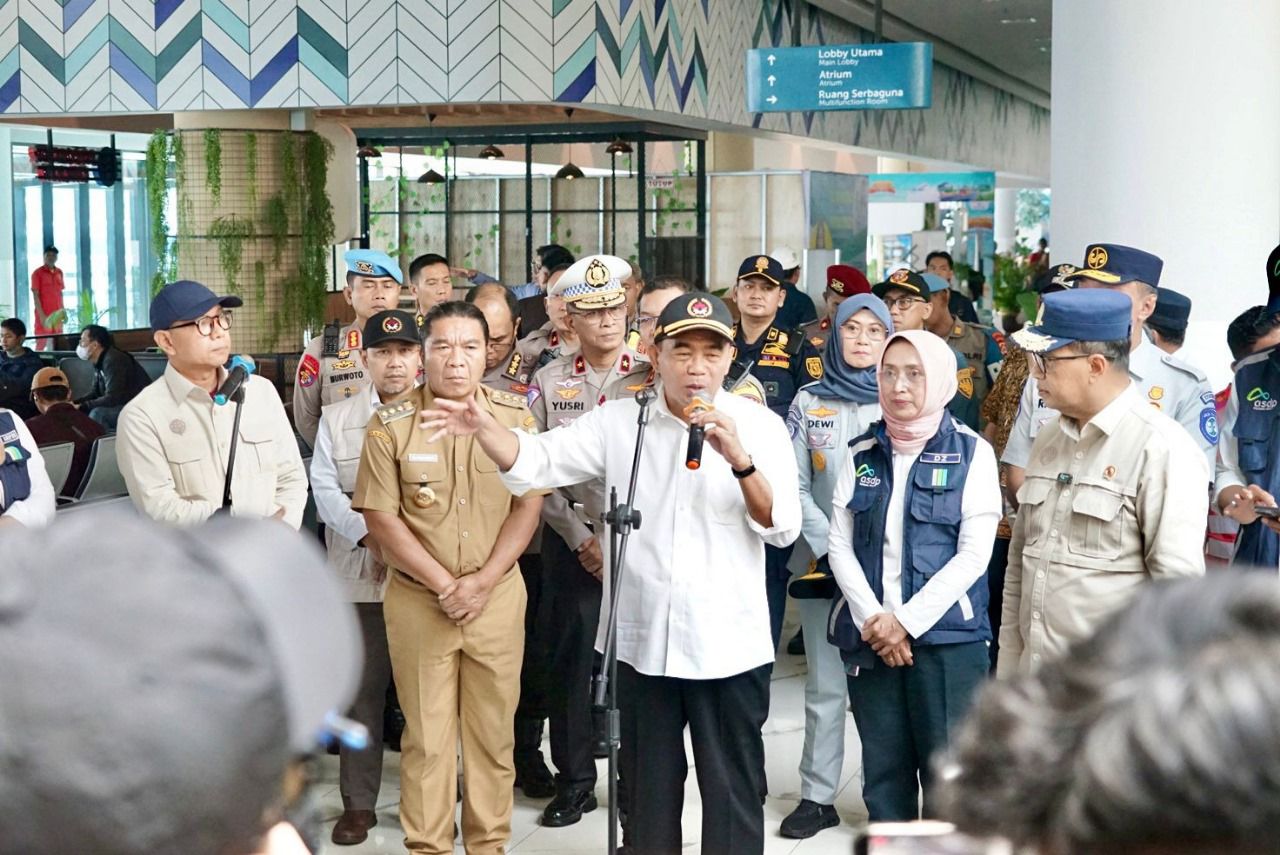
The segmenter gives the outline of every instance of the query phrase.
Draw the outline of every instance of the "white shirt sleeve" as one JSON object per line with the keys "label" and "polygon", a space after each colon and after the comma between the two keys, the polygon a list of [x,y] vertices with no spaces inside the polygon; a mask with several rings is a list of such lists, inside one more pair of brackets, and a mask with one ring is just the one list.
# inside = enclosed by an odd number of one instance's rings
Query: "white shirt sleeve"
{"label": "white shirt sleeve", "polygon": [[774,417],[760,420],[760,435],[752,434],[747,441],[746,451],[751,455],[752,462],[768,482],[772,492],[771,527],[760,526],[748,513],[747,523],[767,544],[777,547],[792,545],[801,532],[802,516],[797,466],[784,423],[780,418]]}
{"label": "white shirt sleeve", "polygon": [[13,420],[19,435],[20,443],[30,456],[27,462],[27,471],[32,486],[28,498],[15,502],[3,512],[3,516],[13,520],[29,528],[42,528],[53,522],[56,511],[56,496],[46,470],[43,457],[33,437],[24,422],[17,414],[13,414]]}
{"label": "white shirt sleeve", "polygon": [[1230,486],[1246,486],[1247,482],[1239,466],[1237,442],[1234,435],[1234,430],[1239,411],[1236,391],[1233,387],[1222,419],[1217,447],[1217,452],[1214,497]]}
{"label": "white shirt sleeve", "polygon": [[985,440],[978,439],[967,475],[962,500],[962,516],[956,554],[906,603],[894,615],[913,638],[918,638],[930,629],[968,590],[987,570],[1002,509],[998,472],[993,450]]}
{"label": "white shirt sleeve", "polygon": [[352,510],[351,500],[341,489],[336,466],[333,457],[333,442],[328,420],[322,416],[317,434],[310,468],[311,488],[320,520],[352,543],[357,543],[367,535],[367,527],[363,515]]}
{"label": "white shirt sleeve", "polygon": [[1033,442],[1032,427],[1037,403],[1038,387],[1029,377],[1023,386],[1019,402],[1019,407],[1001,458],[1001,462],[1024,469],[1030,461]]}
{"label": "white shirt sleeve", "polygon": [[581,483],[606,476],[606,435],[609,431],[610,402],[587,413],[569,424],[536,435],[512,428],[520,446],[516,459],[508,471],[500,473],[503,483],[517,496],[533,490],[540,490]]}
{"label": "white shirt sleeve", "polygon": [[847,454],[833,492],[832,513],[828,537],[828,557],[831,570],[849,606],[854,625],[860,629],[871,616],[885,610],[874,594],[852,546],[853,526],[853,515],[847,506],[852,498],[855,487],[854,472],[854,455]]}

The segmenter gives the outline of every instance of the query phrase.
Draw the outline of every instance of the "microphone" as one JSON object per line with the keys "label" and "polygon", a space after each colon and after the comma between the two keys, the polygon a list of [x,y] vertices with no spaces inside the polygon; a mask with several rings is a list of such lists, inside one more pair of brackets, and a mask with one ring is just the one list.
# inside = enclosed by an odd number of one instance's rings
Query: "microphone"
{"label": "microphone", "polygon": [[236,396],[255,370],[256,364],[252,357],[245,355],[236,355],[231,358],[226,379],[213,397],[216,405],[225,405]]}
{"label": "microphone", "polygon": [[[690,470],[696,470],[700,469],[705,430],[702,425],[689,425],[689,437],[686,456],[686,468]],[[700,395],[695,395],[693,399],[684,409],[686,419],[697,413],[711,412],[714,408],[712,404]]]}

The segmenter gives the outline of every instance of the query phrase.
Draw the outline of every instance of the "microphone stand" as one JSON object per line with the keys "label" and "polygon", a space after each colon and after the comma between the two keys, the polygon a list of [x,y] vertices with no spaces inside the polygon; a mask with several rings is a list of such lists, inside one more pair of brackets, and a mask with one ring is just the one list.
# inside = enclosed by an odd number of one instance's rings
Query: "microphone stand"
{"label": "microphone stand", "polygon": [[620,742],[620,714],[616,698],[617,656],[616,648],[618,604],[627,543],[630,533],[641,525],[641,513],[633,506],[650,405],[656,396],[654,389],[646,387],[635,395],[639,405],[636,438],[626,504],[618,505],[616,485],[610,489],[610,506],[604,518],[610,529],[611,558],[610,563],[610,604],[603,653],[603,664],[594,686],[593,706],[603,709],[609,750],[608,763],[608,854],[613,855],[618,851],[619,804],[618,799],[618,758]]}
{"label": "microphone stand", "polygon": [[232,434],[230,442],[222,503],[218,513],[230,513],[232,484],[237,447],[242,406],[244,399],[244,389],[247,383],[241,385],[231,396],[231,400],[235,405]]}

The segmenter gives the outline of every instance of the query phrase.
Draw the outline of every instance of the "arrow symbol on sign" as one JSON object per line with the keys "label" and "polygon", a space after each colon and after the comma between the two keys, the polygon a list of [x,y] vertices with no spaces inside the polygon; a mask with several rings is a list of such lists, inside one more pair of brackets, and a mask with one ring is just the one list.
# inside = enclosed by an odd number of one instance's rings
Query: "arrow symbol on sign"
{"label": "arrow symbol on sign", "polygon": [[769,75],[766,79],[771,87],[775,84],[777,78],[773,75]]}
{"label": "arrow symbol on sign", "polygon": [[773,104],[777,103],[778,99],[776,95],[772,95],[765,99],[768,103]]}
{"label": "arrow symbol on sign", "polygon": [[776,60],[776,55],[770,54],[767,58],[768,63],[772,67]]}

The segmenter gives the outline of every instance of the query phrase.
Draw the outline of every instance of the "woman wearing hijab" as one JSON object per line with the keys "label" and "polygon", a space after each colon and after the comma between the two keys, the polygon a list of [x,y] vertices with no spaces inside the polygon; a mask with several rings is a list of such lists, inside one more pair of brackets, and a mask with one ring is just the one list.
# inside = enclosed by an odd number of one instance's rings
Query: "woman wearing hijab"
{"label": "woman wearing hijab", "polygon": [[786,419],[799,470],[804,540],[809,549],[799,548],[792,565],[810,566],[810,553],[816,561],[811,572],[793,581],[790,590],[800,611],[808,670],[805,691],[805,740],[800,764],[801,802],[781,824],[781,836],[796,839],[807,838],[841,821],[833,805],[840,781],[844,755],[844,730],[847,701],[845,670],[839,650],[827,641],[827,621],[837,588],[827,565],[827,540],[833,493],[840,464],[851,440],[865,433],[881,415],[876,376],[880,355],[893,326],[888,307],[877,297],[863,293],[846,298],[834,313],[832,333],[824,346],[824,378],[799,390]]}
{"label": "woman wearing hijab", "polygon": [[830,566],[842,593],[832,612],[830,632],[844,659],[855,722],[863,740],[863,795],[870,821],[902,821],[920,818],[920,790],[924,791],[924,816],[933,815],[930,759],[946,742],[988,670],[987,567],[1001,509],[996,460],[989,444],[945,410],[956,389],[956,358],[943,340],[925,331],[906,331],[890,337],[881,356],[877,382],[883,419],[850,445],[840,464],[828,541]]}

